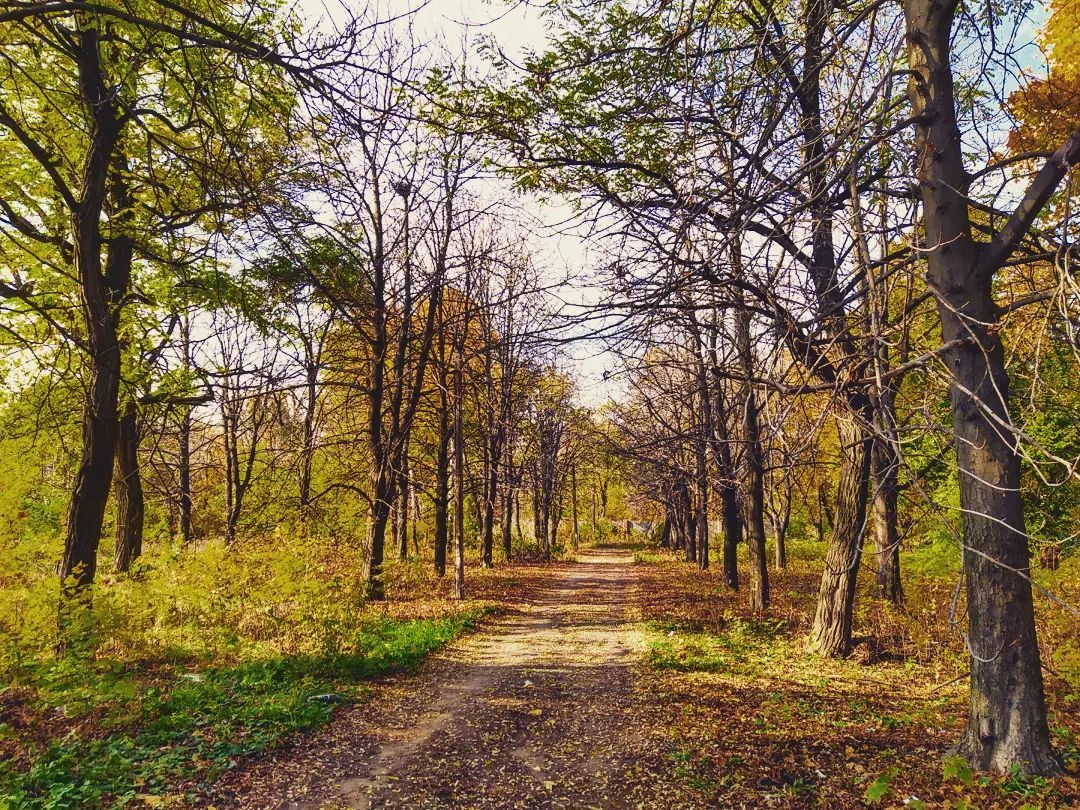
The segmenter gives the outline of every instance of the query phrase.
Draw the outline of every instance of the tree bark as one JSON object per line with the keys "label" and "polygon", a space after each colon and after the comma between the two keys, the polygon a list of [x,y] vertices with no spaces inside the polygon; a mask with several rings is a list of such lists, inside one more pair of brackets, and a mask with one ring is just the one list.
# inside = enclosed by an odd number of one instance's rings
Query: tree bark
{"label": "tree bark", "polygon": [[764,614],[769,605],[769,586],[764,517],[764,459],[761,444],[757,398],[751,381],[753,373],[753,356],[750,331],[751,315],[743,306],[736,310],[736,343],[742,372],[744,376],[743,389],[742,439],[745,446],[746,472],[746,512],[745,525],[751,570],[751,607],[756,614]]}
{"label": "tree bark", "polygon": [[502,498],[501,542],[505,561],[509,563],[512,559],[512,527],[514,500],[514,496],[511,488],[506,486]]}
{"label": "tree bark", "polygon": [[409,449],[408,436],[406,436],[401,453],[400,471],[398,477],[397,511],[396,515],[397,523],[398,557],[399,561],[406,561],[408,557],[408,539],[410,494],[409,465],[408,453]]}
{"label": "tree bark", "polygon": [[[185,548],[192,540],[192,501],[191,456],[192,408],[188,406],[183,406],[179,431],[178,466],[180,539]],[[183,355],[183,367],[186,372],[190,367],[191,360],[190,337],[190,323],[186,313],[181,321],[181,347]]]}
{"label": "tree bark", "polygon": [[854,420],[839,420],[838,429],[841,447],[841,471],[838,485],[835,517],[819,590],[818,602],[809,642],[810,649],[822,655],[832,657],[847,655],[851,648],[853,610],[866,516],[868,481],[870,470],[870,447],[872,440],[864,426]]}
{"label": "tree bark", "polygon": [[922,205],[928,281],[937,295],[943,343],[953,346],[944,357],[952,375],[951,404],[956,443],[964,540],[962,563],[967,590],[968,634],[971,656],[971,688],[968,725],[957,750],[978,768],[1004,771],[1016,765],[1030,772],[1048,774],[1060,770],[1050,744],[1030,579],[1028,539],[1020,495],[1020,467],[1016,435],[1009,430],[1008,395],[1009,383],[993,294],[993,278],[1071,164],[1080,159],[1080,131],[1044,167],[1007,226],[986,246],[974,243],[968,209],[969,176],[964,166],[953,88],[950,45],[955,2],[908,0],[904,3],[911,72],[908,94],[916,117],[916,170]]}
{"label": "tree bark", "polygon": [[310,362],[305,369],[305,381],[306,385],[302,433],[302,448],[300,462],[299,493],[300,517],[302,525],[306,528],[310,520],[312,476],[315,444],[315,424],[318,390],[318,366]]}
{"label": "tree bark", "polygon": [[743,527],[727,423],[727,411],[723,396],[721,372],[713,349],[711,370],[713,378],[713,398],[712,421],[715,435],[714,450],[714,460],[720,472],[721,480],[719,490],[722,505],[724,532],[723,555],[723,577],[725,585],[733,590],[739,590],[738,557],[738,545],[742,539]]}
{"label": "tree bark", "polygon": [[449,541],[450,460],[451,430],[448,398],[444,396],[439,415],[439,431],[435,473],[436,479],[434,502],[435,523],[434,534],[434,563],[436,576],[445,577],[447,552]]}
{"label": "tree bark", "polygon": [[463,353],[460,341],[465,340],[462,335],[455,350],[453,377],[454,407],[453,428],[454,508],[455,572],[455,595],[457,599],[465,599],[464,529],[465,495],[463,409]]}
{"label": "tree bark", "polygon": [[481,563],[484,568],[492,568],[493,562],[495,507],[497,495],[498,477],[497,448],[493,437],[488,447],[485,474],[483,528],[483,534],[481,556]]}
{"label": "tree bark", "polygon": [[69,506],[65,547],[59,573],[62,584],[60,618],[62,635],[69,628],[76,633],[83,631],[74,615],[85,590],[94,582],[103,520],[112,479],[118,428],[117,412],[121,369],[121,352],[117,334],[119,306],[130,282],[130,239],[116,239],[111,243],[105,275],[102,271],[101,217],[106,196],[107,179],[119,135],[115,93],[106,86],[100,57],[98,32],[92,28],[76,32],[80,95],[87,114],[89,129],[89,147],[83,168],[80,194],[72,213],[73,259],[78,282],[83,320],[90,353],[91,378],[82,420],[82,452]]}
{"label": "tree bark", "polygon": [[895,449],[883,434],[885,426],[880,424],[880,418],[876,418],[872,460],[874,525],[875,529],[876,576],[882,598],[899,607],[904,605],[904,596],[900,574],[900,540],[897,521],[898,517],[898,472],[899,460],[896,456]]}
{"label": "tree bark", "polygon": [[570,468],[571,482],[571,500],[572,510],[573,532],[572,547],[575,552],[579,549],[579,526],[578,503],[577,481],[576,472],[576,463],[573,463]]}
{"label": "tree bark", "polygon": [[116,573],[128,573],[132,562],[142,555],[144,511],[144,499],[138,460],[140,433],[134,400],[129,400],[125,406],[119,427],[116,467],[117,522],[114,567]]}

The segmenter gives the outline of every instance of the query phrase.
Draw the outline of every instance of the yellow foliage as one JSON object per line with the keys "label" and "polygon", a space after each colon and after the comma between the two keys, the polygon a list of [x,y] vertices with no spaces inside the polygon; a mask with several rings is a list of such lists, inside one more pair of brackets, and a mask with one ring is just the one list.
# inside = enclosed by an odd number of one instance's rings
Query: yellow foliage
{"label": "yellow foliage", "polygon": [[[209,542],[195,551],[167,547],[151,549],[140,561],[132,577],[103,577],[92,593],[95,654],[125,660],[211,660],[218,664],[264,656],[333,653],[346,646],[361,626],[364,588],[359,573],[359,551],[325,538],[264,537],[230,549],[221,542]],[[16,546],[0,551],[0,568],[20,571],[17,578],[0,591],[0,680],[8,680],[25,664],[49,658],[56,643],[58,582],[53,571],[29,567]]]}
{"label": "yellow foliage", "polygon": [[1052,0],[1049,17],[1041,39],[1049,52],[1051,71],[1045,79],[1035,79],[1010,95],[1006,106],[1019,125],[1009,135],[1009,147],[1014,153],[1057,149],[1080,125],[1080,0]]}

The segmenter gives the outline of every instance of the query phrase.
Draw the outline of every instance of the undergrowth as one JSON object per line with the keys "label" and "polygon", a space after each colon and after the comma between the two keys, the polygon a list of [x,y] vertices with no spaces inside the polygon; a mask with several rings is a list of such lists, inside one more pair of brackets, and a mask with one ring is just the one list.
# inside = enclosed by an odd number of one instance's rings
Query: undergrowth
{"label": "undergrowth", "polygon": [[[786,571],[770,570],[773,599],[766,619],[751,614],[745,589],[735,593],[724,586],[717,564],[705,573],[660,548],[638,552],[639,596],[647,634],[648,690],[661,695],[668,710],[673,774],[698,791],[707,806],[749,806],[1064,807],[1080,801],[1077,708],[1080,703],[1076,626],[1067,612],[1039,604],[1039,632],[1044,655],[1051,730],[1066,774],[1053,780],[1021,774],[973,774],[964,761],[947,755],[963,729],[967,708],[967,660],[962,637],[949,618],[964,615],[963,603],[952,609],[956,573],[949,558],[933,559],[933,549],[919,548],[902,559],[908,595],[906,610],[898,610],[878,599],[871,571],[862,572],[855,619],[855,650],[849,659],[823,659],[807,651],[807,639],[821,568],[818,544],[792,543]],[[1069,560],[1057,571],[1038,571],[1038,582],[1068,600],[1077,596],[1076,560]]]}
{"label": "undergrowth", "polygon": [[325,724],[338,704],[361,697],[365,680],[391,671],[412,668],[425,656],[473,625],[484,611],[475,608],[442,618],[398,620],[387,617],[367,620],[344,650],[328,654],[284,656],[196,672],[175,671],[167,675],[130,674],[113,662],[62,660],[43,666],[35,673],[36,701],[75,717],[108,705],[99,727],[104,733],[86,739],[73,734],[50,743],[24,771],[9,763],[0,765],[0,807],[35,808],[122,806],[138,801],[160,805],[180,784],[207,783],[235,764],[237,758],[267,750],[289,733]]}

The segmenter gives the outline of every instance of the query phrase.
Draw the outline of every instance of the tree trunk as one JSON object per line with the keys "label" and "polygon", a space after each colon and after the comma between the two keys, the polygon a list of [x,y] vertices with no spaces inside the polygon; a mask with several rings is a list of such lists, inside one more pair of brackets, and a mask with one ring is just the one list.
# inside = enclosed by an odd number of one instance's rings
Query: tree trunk
{"label": "tree trunk", "polygon": [[725,585],[733,590],[739,590],[738,559],[738,545],[742,538],[743,529],[740,504],[735,482],[736,478],[731,453],[727,423],[727,415],[722,391],[720,370],[714,355],[712,367],[714,394],[712,418],[716,440],[714,444],[714,459],[720,472],[721,480],[719,491],[722,505],[724,532],[723,555],[723,577]]}
{"label": "tree trunk", "polygon": [[495,507],[497,495],[498,477],[497,450],[493,440],[488,450],[485,471],[483,534],[481,558],[481,563],[484,568],[492,568],[493,562]]}
{"label": "tree trunk", "polygon": [[695,441],[697,499],[695,515],[696,546],[699,568],[705,571],[709,566],[708,493],[709,486],[706,462],[706,439],[703,432]]}
{"label": "tree trunk", "polygon": [[571,477],[571,494],[573,529],[573,534],[572,547],[575,552],[579,549],[579,530],[578,499],[576,470],[576,463],[571,465],[570,473]]}
{"label": "tree trunk", "polygon": [[686,562],[697,563],[697,533],[694,509],[691,498],[689,482],[680,481],[680,505],[682,521],[682,529],[684,537],[684,548]]}
{"label": "tree trunk", "polygon": [[[106,87],[100,60],[98,31],[92,29],[76,32],[80,91],[89,122],[89,147],[83,168],[80,194],[72,214],[73,260],[78,281],[82,313],[90,355],[91,379],[83,412],[81,461],[76,475],[68,512],[65,547],[59,573],[61,581],[60,624],[64,642],[71,640],[69,630],[80,634],[83,630],[73,613],[80,610],[82,593],[94,582],[103,521],[113,473],[118,427],[117,413],[122,358],[117,333],[120,302],[129,287],[132,243],[130,236],[116,235],[110,244],[108,264],[103,276],[100,225],[106,194],[107,178],[119,133],[113,88]],[[122,200],[118,200],[118,208],[126,208]]]}
{"label": "tree trunk", "polygon": [[134,400],[129,400],[125,406],[119,427],[116,467],[117,522],[114,564],[116,573],[127,573],[133,561],[141,555],[143,540],[144,502],[138,458],[140,434]]}
{"label": "tree trunk", "polygon": [[542,548],[544,534],[542,530],[541,522],[542,518],[541,511],[540,484],[538,480],[534,477],[532,488],[533,514],[533,532],[534,538],[540,548]]}
{"label": "tree trunk", "polygon": [[507,485],[502,497],[502,509],[501,536],[504,558],[506,562],[512,561],[512,525],[514,501],[514,497],[512,489]]}
{"label": "tree trunk", "polygon": [[436,464],[436,481],[434,501],[435,522],[434,535],[434,563],[436,575],[440,577],[445,576],[447,551],[449,543],[449,503],[450,481],[450,453],[451,435],[448,403],[444,402],[439,415],[439,437]]}
{"label": "tree trunk", "polygon": [[790,479],[787,480],[783,506],[778,512],[774,527],[775,531],[775,565],[778,570],[784,570],[786,566],[786,534],[790,525],[791,507],[791,488]]}
{"label": "tree trunk", "polygon": [[463,363],[462,348],[459,342],[455,352],[454,377],[453,381],[454,403],[453,434],[454,499],[455,571],[455,595],[457,599],[465,599],[464,574],[464,526],[465,496],[463,412],[464,405],[462,371]]}
{"label": "tree trunk", "polygon": [[521,522],[520,489],[515,486],[514,495],[514,515],[519,545],[524,545],[524,537]]}
{"label": "tree trunk", "polygon": [[373,601],[383,601],[386,596],[383,575],[386,531],[391,514],[394,484],[384,467],[373,472],[372,500],[368,511],[367,556],[364,573],[364,578],[367,584],[367,598]]}
{"label": "tree trunk", "polygon": [[757,401],[751,380],[753,373],[753,356],[750,331],[751,316],[748,310],[740,306],[736,312],[736,342],[743,377],[743,431],[742,439],[745,444],[746,472],[746,516],[745,523],[751,571],[751,607],[756,614],[764,614],[769,605],[769,587],[764,518],[764,461],[761,443]]}
{"label": "tree trunk", "polygon": [[304,407],[302,441],[303,442],[300,463],[299,492],[300,518],[302,524],[306,529],[310,520],[312,477],[315,437],[315,424],[318,389],[318,367],[310,363],[305,370],[306,380],[306,397]]}
{"label": "tree trunk", "polygon": [[396,512],[397,523],[398,557],[399,561],[404,561],[408,559],[408,539],[410,495],[409,466],[408,452],[409,448],[409,442],[407,437],[403,445],[398,483],[397,514]]}
{"label": "tree trunk", "polygon": [[[944,357],[952,375],[951,402],[959,472],[960,499],[964,532],[963,569],[967,588],[968,634],[971,656],[971,689],[968,726],[957,749],[979,769],[1009,770],[1013,765],[1038,774],[1059,771],[1050,743],[1030,579],[1028,539],[1020,495],[1020,466],[1015,434],[1008,430],[1008,379],[993,293],[993,277],[1054,188],[1031,189],[1020,209],[989,245],[978,246],[973,239],[967,199],[970,178],[964,166],[953,92],[950,45],[955,4],[929,0],[905,1],[910,66],[909,97],[916,117],[916,165],[922,204],[928,282],[937,294],[943,342],[954,347]],[[1061,179],[1067,165],[1080,157],[1070,152],[1056,165],[1048,164],[1035,180]],[[1070,143],[1080,153],[1079,132]]]}
{"label": "tree trunk", "polygon": [[838,426],[842,464],[837,494],[837,507],[819,591],[818,603],[809,643],[811,650],[829,657],[848,655],[851,647],[853,609],[865,526],[871,439],[864,426],[852,420],[842,420]]}
{"label": "tree trunk", "polygon": [[901,581],[899,548],[900,540],[897,522],[898,516],[898,470],[899,460],[888,438],[883,437],[884,426],[880,424],[880,419],[876,417],[872,464],[873,488],[873,507],[875,531],[876,575],[882,597],[899,608],[905,603]]}

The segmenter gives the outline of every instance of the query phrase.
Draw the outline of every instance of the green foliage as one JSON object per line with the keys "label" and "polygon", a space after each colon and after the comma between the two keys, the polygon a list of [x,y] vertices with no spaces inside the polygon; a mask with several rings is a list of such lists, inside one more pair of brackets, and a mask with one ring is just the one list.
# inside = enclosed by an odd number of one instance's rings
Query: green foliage
{"label": "green foliage", "polygon": [[1040,776],[1027,774],[1020,765],[1013,765],[1009,770],[1001,786],[1004,793],[1021,798],[1036,798],[1044,794],[1050,786],[1049,780]]}
{"label": "green foliage", "polygon": [[[102,654],[130,660],[235,660],[279,654],[333,654],[345,648],[358,626],[364,593],[358,572],[359,553],[328,538],[292,536],[252,540],[229,547],[219,541],[209,542],[197,551],[166,545],[149,548],[131,577],[105,577],[93,594],[92,647]],[[53,566],[60,555],[58,541],[44,547],[33,539],[0,549],[0,560],[11,563],[12,578],[0,592],[0,681],[25,679],[24,662],[48,661],[57,640],[56,613],[57,586]]]}
{"label": "green foliage", "polygon": [[891,792],[891,783],[898,773],[895,768],[891,768],[879,775],[867,788],[864,794],[864,798],[867,803],[874,804],[880,804]]}
{"label": "green foliage", "polygon": [[679,625],[655,625],[648,652],[649,661],[654,667],[687,672],[725,672],[733,674],[751,675],[765,665],[773,657],[785,655],[782,639],[784,622],[780,620],[754,620],[734,618],[727,622],[722,632],[709,632],[691,626]]}
{"label": "green foliage", "polygon": [[[356,698],[361,682],[386,672],[408,668],[473,625],[479,613],[468,610],[446,618],[397,621],[385,617],[365,622],[340,653],[278,657],[205,672],[180,672],[168,682],[139,692],[136,681],[115,664],[94,668],[81,661],[62,660],[40,672],[40,680],[51,701],[69,698],[78,702],[95,699],[115,702],[127,709],[126,728],[99,739],[66,738],[52,744],[24,774],[0,769],[0,799],[11,807],[92,807],[107,804],[126,804],[138,798],[163,795],[176,783],[191,778],[207,782],[234,765],[236,758],[268,749],[289,732],[314,727],[328,720],[340,698]],[[87,669],[97,676],[87,679]]]}
{"label": "green foliage", "polygon": [[967,786],[973,785],[974,776],[969,764],[963,757],[957,756],[950,756],[945,758],[942,768],[944,780],[956,780]]}

